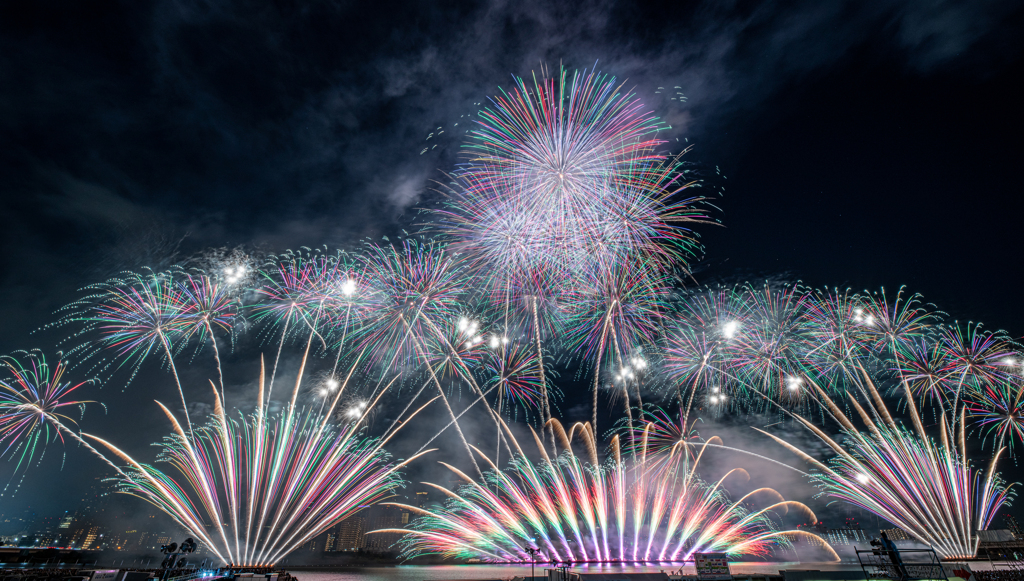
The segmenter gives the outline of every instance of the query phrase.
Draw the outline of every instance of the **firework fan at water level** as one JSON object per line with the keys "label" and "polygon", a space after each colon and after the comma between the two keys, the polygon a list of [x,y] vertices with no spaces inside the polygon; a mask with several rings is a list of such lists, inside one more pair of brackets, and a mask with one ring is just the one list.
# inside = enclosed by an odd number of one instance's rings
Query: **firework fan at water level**
{"label": "firework fan at water level", "polygon": [[[363,437],[364,421],[376,402],[358,408],[358,413],[342,410],[349,423],[337,425],[331,421],[347,385],[340,385],[329,408],[320,413],[295,406],[302,374],[301,370],[291,401],[279,415],[269,415],[264,400],[264,377],[261,371],[257,409],[252,415],[229,419],[215,388],[215,413],[209,423],[188,433],[168,409],[159,404],[173,425],[174,433],[163,441],[158,461],[170,464],[171,472],[135,460],[109,442],[94,436],[86,436],[101,443],[127,464],[118,478],[120,491],[147,500],[204,543],[225,563],[245,565],[270,565],[336,523],[364,507],[385,497],[404,483],[398,472],[408,461],[394,464],[382,448],[395,432],[380,440]],[[399,419],[407,422],[411,415]]]}
{"label": "firework fan at water level", "polygon": [[[619,455],[617,435],[612,441],[611,459],[602,466],[598,464],[596,445],[588,424],[576,424],[567,434],[557,420],[550,421],[564,451],[556,458],[550,458],[535,432],[540,462],[529,461],[508,431],[518,453],[505,472],[492,464],[483,481],[475,481],[452,466],[448,467],[468,484],[454,491],[429,483],[450,498],[444,507],[430,510],[399,504],[405,509],[420,515],[408,528],[376,532],[408,533],[400,542],[406,556],[433,554],[498,562],[533,562],[529,549],[536,549],[538,562],[653,562],[686,560],[697,551],[722,551],[735,555],[768,556],[774,547],[785,546],[790,538],[813,535],[804,531],[776,531],[769,516],[793,509],[815,516],[801,503],[784,501],[776,491],[760,488],[734,502],[727,500],[721,484],[732,474],[747,474],[738,468],[714,483],[703,483],[695,473],[704,449],[682,443],[665,454],[625,461]],[[748,510],[744,505],[759,496],[771,498],[771,505],[759,510]],[[572,439],[577,437],[588,458],[581,458],[572,452]],[[491,463],[478,449],[480,457]]]}
{"label": "firework fan at water level", "polygon": [[836,452],[837,456],[828,464],[819,461],[779,438],[762,431],[819,469],[815,480],[829,495],[856,505],[903,529],[918,540],[931,546],[945,558],[972,558],[976,555],[979,539],[976,532],[987,529],[995,515],[1012,497],[1011,485],[1004,482],[994,470],[1003,449],[998,449],[985,473],[971,468],[966,453],[963,416],[949,424],[944,412],[940,420],[941,438],[938,444],[925,432],[910,390],[906,388],[907,407],[914,427],[912,432],[895,422],[877,390],[865,372],[864,380],[868,403],[864,407],[851,396],[850,402],[871,433],[859,432],[850,420],[820,387],[814,385],[815,390],[833,419],[841,425],[847,441],[842,445],[802,416],[793,416]]}

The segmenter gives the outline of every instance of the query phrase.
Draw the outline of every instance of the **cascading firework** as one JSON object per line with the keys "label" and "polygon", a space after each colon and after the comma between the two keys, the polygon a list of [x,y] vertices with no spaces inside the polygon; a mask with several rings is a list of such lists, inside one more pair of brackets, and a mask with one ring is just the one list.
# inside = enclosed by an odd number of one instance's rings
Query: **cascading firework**
{"label": "cascading firework", "polygon": [[[777,531],[769,517],[772,512],[804,511],[814,520],[814,514],[801,503],[783,500],[775,490],[760,488],[732,503],[721,486],[730,475],[746,472],[735,468],[713,484],[702,481],[695,473],[704,449],[681,443],[664,454],[623,459],[619,454],[618,435],[611,442],[612,457],[601,466],[598,462],[596,444],[587,424],[575,424],[567,435],[558,420],[550,420],[564,451],[552,459],[535,432],[534,437],[542,460],[531,462],[508,431],[518,452],[505,471],[500,470],[478,449],[477,453],[492,466],[480,482],[451,466],[445,465],[468,483],[455,491],[430,483],[449,498],[442,508],[428,509],[398,505],[420,515],[408,528],[377,531],[407,533],[400,542],[406,556],[438,554],[450,557],[477,558],[494,562],[530,562],[533,558],[527,549],[537,549],[536,562],[653,562],[682,560],[699,551],[722,551],[734,555],[766,555],[795,536],[814,536],[804,531]],[[759,496],[771,498],[771,505],[752,511],[744,505]],[[573,453],[572,438],[577,435],[588,456],[585,460]]]}
{"label": "cascading firework", "polygon": [[1004,482],[994,470],[1004,447],[997,450],[984,473],[971,467],[966,452],[963,416],[949,424],[944,412],[940,418],[941,438],[938,444],[926,433],[909,388],[905,387],[907,404],[914,428],[913,432],[896,423],[871,380],[864,374],[866,409],[851,396],[849,402],[870,432],[860,432],[823,389],[812,383],[826,410],[841,425],[846,441],[842,445],[802,416],[793,416],[838,454],[829,464],[821,462],[774,435],[761,431],[819,469],[814,481],[829,495],[856,505],[904,530],[918,540],[931,546],[946,559],[975,557],[979,541],[977,531],[987,529],[997,513],[1013,496],[1011,485]]}
{"label": "cascading firework", "polygon": [[319,413],[295,405],[302,374],[301,370],[291,401],[280,414],[270,414],[264,401],[264,377],[261,369],[258,403],[255,412],[235,419],[229,418],[214,387],[215,409],[211,422],[187,432],[170,410],[159,404],[173,425],[174,433],[163,441],[157,461],[169,464],[173,470],[169,472],[133,459],[111,443],[93,435],[84,435],[104,445],[128,465],[117,476],[119,491],[148,501],[201,541],[224,563],[249,566],[272,564],[307,541],[367,505],[380,500],[404,484],[399,471],[409,461],[393,463],[382,447],[395,432],[379,440],[364,437],[364,421],[374,405],[359,409],[349,423],[337,424],[331,420],[345,387],[339,388],[330,408]]}

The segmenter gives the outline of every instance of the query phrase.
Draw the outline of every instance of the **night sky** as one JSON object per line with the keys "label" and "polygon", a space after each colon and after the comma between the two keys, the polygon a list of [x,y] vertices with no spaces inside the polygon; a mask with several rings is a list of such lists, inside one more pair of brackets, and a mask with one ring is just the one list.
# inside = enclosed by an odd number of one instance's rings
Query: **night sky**
{"label": "night sky", "polygon": [[[699,227],[707,255],[693,269],[700,284],[778,278],[856,290],[907,287],[951,316],[1024,336],[1021,293],[1024,131],[1021,88],[1024,77],[1024,10],[1019,2],[973,1],[681,2],[638,6],[631,2],[78,2],[6,2],[0,5],[0,245],[0,353],[34,347],[55,351],[61,331],[36,332],[85,285],[140,266],[165,267],[209,247],[242,247],[269,252],[304,246],[342,247],[416,228],[416,209],[432,202],[431,183],[457,162],[460,131],[489,95],[544,66],[598,69],[619,78],[671,126],[672,147],[694,146],[687,158],[716,193],[722,227]],[[151,368],[126,389],[113,383],[92,394],[109,408],[90,410],[82,425],[144,455],[167,427],[153,423],[154,399],[176,397],[168,374]],[[46,513],[64,509],[102,469],[81,450],[55,446],[14,497],[0,497],[0,513],[22,502]],[[252,357],[229,364],[239,385],[254,378]],[[687,100],[671,100],[679,85]]]}

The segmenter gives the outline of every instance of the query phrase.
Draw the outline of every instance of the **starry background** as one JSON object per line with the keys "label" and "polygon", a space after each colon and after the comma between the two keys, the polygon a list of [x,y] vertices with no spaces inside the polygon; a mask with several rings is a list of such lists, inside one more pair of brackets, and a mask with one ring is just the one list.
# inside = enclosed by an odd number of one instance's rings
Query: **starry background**
{"label": "starry background", "polygon": [[[675,2],[666,4],[601,1],[383,2],[5,2],[0,8],[0,352],[37,347],[52,350],[61,334],[36,331],[84,285],[142,265],[160,268],[211,246],[278,251],[303,245],[340,247],[414,228],[415,209],[430,202],[430,181],[457,162],[461,131],[486,97],[543,66],[598,69],[618,77],[671,126],[671,146],[693,145],[687,158],[723,196],[716,201],[723,226],[699,229],[707,254],[694,268],[700,284],[784,277],[817,286],[875,290],[905,285],[955,318],[1024,336],[1024,311],[1020,310],[1023,130],[1020,85],[1024,75],[1024,11],[1019,3],[991,1]],[[151,369],[126,389],[108,384],[96,397],[107,403],[107,414],[90,412],[83,425],[142,454],[166,429],[151,422],[152,400],[174,395],[167,375]],[[84,452],[53,450],[15,495],[0,497],[0,513],[16,502],[44,512],[62,511],[101,470]],[[251,359],[237,363],[238,391],[252,370]]]}

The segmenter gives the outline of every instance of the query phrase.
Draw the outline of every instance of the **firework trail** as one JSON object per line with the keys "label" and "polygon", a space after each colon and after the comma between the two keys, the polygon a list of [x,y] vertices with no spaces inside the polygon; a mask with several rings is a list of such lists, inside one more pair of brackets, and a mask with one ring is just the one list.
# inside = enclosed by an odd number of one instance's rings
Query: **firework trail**
{"label": "firework trail", "polygon": [[895,422],[871,380],[864,374],[866,408],[851,396],[849,401],[868,429],[868,433],[861,432],[820,387],[815,386],[815,391],[833,419],[841,425],[846,441],[842,445],[802,416],[793,416],[838,454],[828,465],[819,461],[780,438],[758,429],[820,470],[815,476],[816,483],[831,496],[858,506],[901,528],[920,541],[933,547],[945,558],[974,558],[980,540],[975,531],[987,529],[999,509],[1012,498],[1011,485],[1004,482],[994,470],[1003,449],[996,452],[985,473],[971,468],[966,453],[963,416],[949,423],[944,412],[940,419],[941,440],[937,444],[925,431],[909,388],[905,388],[905,395],[914,429],[910,430]]}
{"label": "firework trail", "polygon": [[[192,432],[186,432],[173,414],[160,403],[175,431],[164,440],[157,461],[170,464],[170,472],[136,461],[113,444],[87,433],[128,465],[117,479],[121,492],[147,500],[208,546],[225,563],[243,566],[271,565],[299,546],[360,509],[388,496],[396,488],[404,484],[398,471],[410,460],[394,464],[382,448],[386,441],[364,437],[364,421],[377,401],[372,402],[346,424],[330,423],[344,386],[325,413],[316,413],[290,404],[278,415],[270,415],[266,408],[264,377],[261,369],[257,409],[252,415],[229,418],[215,389],[215,412],[210,422]],[[398,418],[404,424],[420,410],[416,409],[409,417]]]}
{"label": "firework trail", "polygon": [[181,290],[181,309],[186,321],[182,329],[184,342],[194,336],[198,338],[197,352],[201,350],[208,339],[211,343],[217,368],[221,399],[224,399],[224,384],[220,353],[214,328],[229,334],[234,332],[236,322],[239,316],[240,305],[236,295],[228,282],[221,283],[203,273],[193,273],[185,276],[178,284]]}
{"label": "firework trail", "polygon": [[[447,466],[468,484],[455,491],[431,484],[450,498],[444,507],[432,510],[398,505],[421,516],[406,529],[375,531],[408,533],[400,542],[406,556],[434,554],[499,562],[532,562],[528,549],[537,549],[538,562],[638,562],[677,561],[700,551],[723,551],[735,555],[765,555],[805,532],[775,530],[768,515],[774,511],[785,512],[791,508],[811,512],[803,504],[781,500],[776,492],[763,489],[730,503],[720,487],[729,474],[745,472],[738,468],[715,483],[703,483],[695,473],[701,455],[692,456],[686,446],[676,446],[665,456],[648,457],[643,455],[633,462],[623,462],[618,452],[618,438],[612,439],[612,458],[603,465],[598,465],[596,444],[588,424],[576,424],[567,434],[559,422],[551,420],[563,448],[562,454],[551,459],[536,433],[534,437],[542,461],[529,461],[516,441],[517,455],[503,472],[478,451],[491,467],[483,480],[476,481],[451,466]],[[777,501],[762,509],[749,511],[744,504],[765,491]],[[573,453],[573,438],[586,450],[586,460]]]}
{"label": "firework trail", "polygon": [[644,265],[623,266],[612,274],[591,281],[570,293],[569,308],[572,312],[565,333],[566,342],[583,355],[584,360],[594,360],[592,426],[596,426],[597,398],[603,357],[607,356],[618,371],[616,378],[619,384],[636,376],[629,364],[630,354],[642,350],[658,338],[665,299],[669,293],[668,279],[652,271]]}

